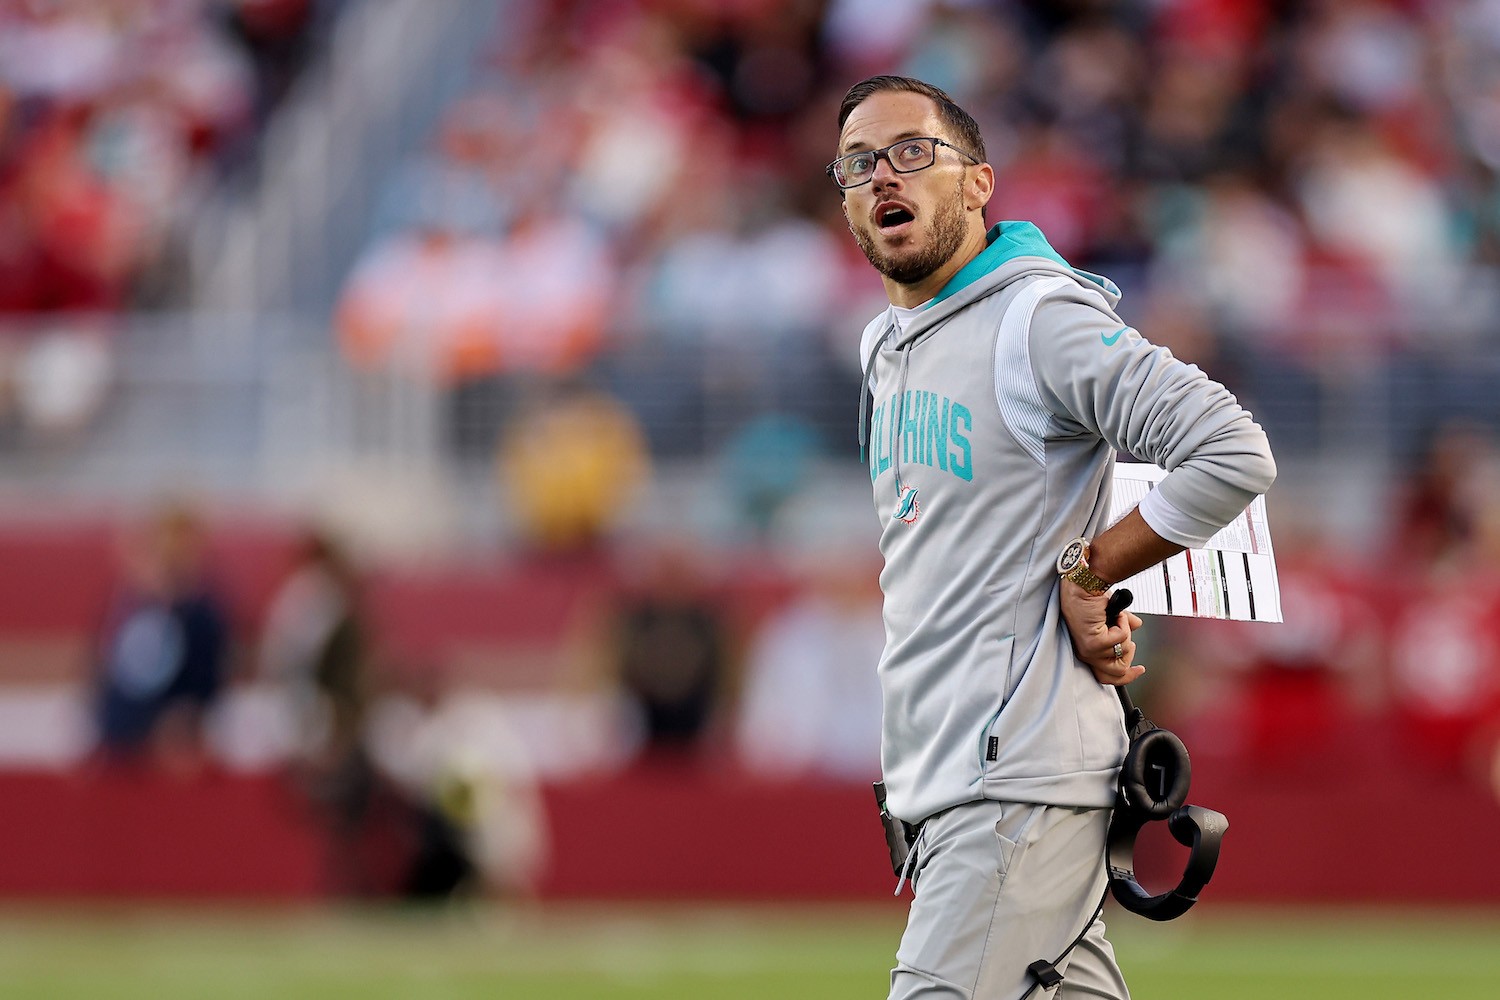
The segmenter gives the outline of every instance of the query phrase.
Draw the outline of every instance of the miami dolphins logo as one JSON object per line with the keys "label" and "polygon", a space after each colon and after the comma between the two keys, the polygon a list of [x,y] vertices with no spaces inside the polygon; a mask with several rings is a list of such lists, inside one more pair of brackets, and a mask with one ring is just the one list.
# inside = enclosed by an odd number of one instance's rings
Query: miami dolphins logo
{"label": "miami dolphins logo", "polygon": [[896,507],[892,514],[892,518],[909,524],[915,522],[920,515],[921,509],[917,499],[918,488],[910,486],[901,486]]}

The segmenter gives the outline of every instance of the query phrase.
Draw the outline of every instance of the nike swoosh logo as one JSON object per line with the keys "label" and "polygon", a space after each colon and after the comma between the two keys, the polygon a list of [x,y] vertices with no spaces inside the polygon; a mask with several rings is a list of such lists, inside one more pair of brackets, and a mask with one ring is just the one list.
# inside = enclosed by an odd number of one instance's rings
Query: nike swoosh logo
{"label": "nike swoosh logo", "polygon": [[1101,338],[1104,345],[1108,347],[1112,347],[1129,327],[1123,327],[1110,335],[1105,335],[1101,334]]}

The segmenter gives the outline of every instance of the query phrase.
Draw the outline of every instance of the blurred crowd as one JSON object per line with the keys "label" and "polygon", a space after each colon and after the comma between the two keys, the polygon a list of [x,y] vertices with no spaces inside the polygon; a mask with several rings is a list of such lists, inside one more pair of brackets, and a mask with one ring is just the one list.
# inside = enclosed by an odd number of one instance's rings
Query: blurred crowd
{"label": "blurred crowd", "polygon": [[254,166],[254,140],[305,61],[315,30],[339,3],[331,0],[0,0],[0,436],[77,426],[89,416],[108,377],[113,317],[123,310],[179,302],[187,287],[186,227],[209,187],[242,179]]}
{"label": "blurred crowd", "polygon": [[834,147],[836,102],[850,83],[872,72],[908,72],[943,86],[980,120],[999,179],[990,218],[1029,218],[1074,265],[1109,275],[1125,289],[1126,318],[1188,360],[1203,363],[1246,398],[1285,449],[1318,445],[1318,407],[1352,378],[1382,395],[1403,455],[1417,455],[1440,419],[1457,413],[1496,426],[1500,413],[1484,379],[1456,358],[1492,342],[1500,315],[1500,5],[1488,0],[1418,3],[1399,0],[1161,0],[1157,2],[924,0],[892,6],[861,0],[551,2],[523,3],[506,19],[468,91],[449,108],[429,148],[394,179],[364,256],[349,278],[337,319],[341,344],[355,366],[399,369],[452,389],[459,452],[483,453],[514,402],[515,383],[584,371],[628,403],[658,455],[718,454],[767,414],[806,428],[818,449],[842,456],[856,387],[852,337],[882,302],[876,280],[847,236],[836,192],[822,172]]}

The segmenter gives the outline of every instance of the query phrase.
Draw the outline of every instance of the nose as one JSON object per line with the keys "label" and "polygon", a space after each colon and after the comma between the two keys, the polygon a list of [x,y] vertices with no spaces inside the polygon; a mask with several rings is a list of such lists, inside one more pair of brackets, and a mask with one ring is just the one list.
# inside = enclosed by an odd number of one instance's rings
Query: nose
{"label": "nose", "polygon": [[872,189],[877,190],[895,184],[899,184],[901,176],[892,166],[888,153],[883,152],[877,157],[871,180]]}

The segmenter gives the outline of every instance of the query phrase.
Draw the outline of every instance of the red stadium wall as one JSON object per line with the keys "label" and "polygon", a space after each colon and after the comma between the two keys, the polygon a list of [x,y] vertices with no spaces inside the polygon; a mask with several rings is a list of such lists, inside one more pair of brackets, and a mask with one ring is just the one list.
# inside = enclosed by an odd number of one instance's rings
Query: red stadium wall
{"label": "red stadium wall", "polygon": [[[1311,755],[1281,754],[1274,760],[1196,758],[1192,800],[1225,812],[1231,824],[1211,898],[1253,901],[1500,901],[1500,869],[1492,858],[1500,806],[1480,782],[1409,761],[1385,732],[1365,724],[1323,739]],[[694,767],[649,767],[555,784],[542,790],[551,836],[551,863],[538,890],[546,898],[877,899],[893,889],[869,786],[814,783],[775,784],[737,776],[727,759],[710,755]],[[75,773],[0,771],[0,898],[312,898],[328,893],[328,839],[295,792],[272,776],[87,770]],[[488,673],[489,683],[535,689],[546,683],[559,639],[598,596],[603,583],[592,574],[482,566],[380,576],[371,589],[386,648],[415,670],[433,662]],[[108,524],[0,525],[0,683],[83,682],[90,641],[112,577],[114,533]],[[286,529],[240,525],[214,539],[227,591],[244,634],[251,635],[290,555]],[[769,574],[740,584],[732,599],[749,619],[784,596],[786,582]],[[1162,832],[1142,845],[1163,880],[1178,850]],[[1183,729],[1189,747],[1211,747],[1214,741]],[[404,848],[390,841],[380,848],[392,859]],[[1140,870],[1150,886],[1154,866],[1145,858]]]}
{"label": "red stadium wall", "polygon": [[[894,888],[869,788],[814,783],[770,784],[707,771],[645,769],[548,787],[545,792],[553,855],[539,895],[559,899],[879,899]],[[325,894],[326,843],[308,812],[274,778],[100,773],[76,776],[0,773],[0,898],[136,898],[307,899]],[[1227,813],[1231,823],[1220,866],[1208,893],[1215,900],[1269,902],[1500,902],[1500,867],[1494,864],[1494,829],[1500,829],[1500,806],[1478,789],[1458,782],[1440,786],[1371,773],[1321,789],[1198,777],[1192,799]],[[1147,885],[1165,887],[1178,849],[1162,838],[1146,839],[1140,872]]]}

